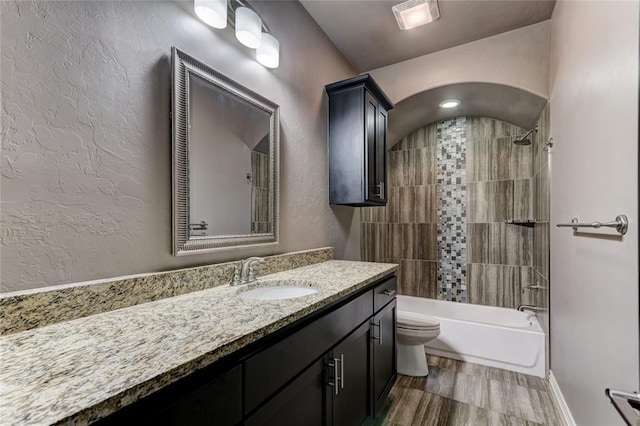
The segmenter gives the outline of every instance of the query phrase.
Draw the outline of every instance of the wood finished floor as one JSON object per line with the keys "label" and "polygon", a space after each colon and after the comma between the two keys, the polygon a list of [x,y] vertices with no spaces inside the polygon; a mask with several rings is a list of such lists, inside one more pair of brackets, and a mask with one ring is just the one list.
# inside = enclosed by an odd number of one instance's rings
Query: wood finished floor
{"label": "wood finished floor", "polygon": [[380,426],[436,425],[440,426],[467,425],[477,426],[490,425],[526,426],[541,425],[561,425],[545,379],[490,367],[429,355],[428,359],[430,374],[425,378],[399,376],[392,390],[382,414],[375,423]]}

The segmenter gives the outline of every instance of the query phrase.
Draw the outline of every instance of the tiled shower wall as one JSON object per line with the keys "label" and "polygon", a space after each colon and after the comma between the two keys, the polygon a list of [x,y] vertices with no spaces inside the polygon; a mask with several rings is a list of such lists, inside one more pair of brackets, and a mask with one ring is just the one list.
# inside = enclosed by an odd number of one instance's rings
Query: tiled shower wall
{"label": "tiled shower wall", "polygon": [[526,131],[508,123],[486,118],[469,118],[467,144],[468,216],[468,268],[469,302],[479,304],[514,308],[523,303],[529,303],[528,291],[524,293],[524,287],[532,285],[532,268],[533,228],[525,225],[507,224],[507,220],[532,220],[532,146],[519,146],[512,142]]}
{"label": "tiled shower wall", "polygon": [[431,298],[438,298],[437,271],[438,264],[437,237],[438,217],[437,212],[437,173],[436,160],[437,138],[437,123],[417,129],[404,138],[387,153],[388,167],[388,204],[383,207],[362,208],[361,249],[362,260],[375,261],[387,261],[399,264],[398,275],[400,293]]}
{"label": "tiled shower wall", "polygon": [[404,138],[388,152],[389,187],[387,207],[362,208],[362,259],[372,261],[388,261],[399,263],[399,287],[402,294],[496,306],[513,307],[530,302],[529,291],[522,288],[533,284],[533,226],[505,224],[506,219],[533,220],[532,193],[532,146],[514,146],[513,139],[525,132],[521,128],[490,118],[460,117],[428,125],[418,129]]}

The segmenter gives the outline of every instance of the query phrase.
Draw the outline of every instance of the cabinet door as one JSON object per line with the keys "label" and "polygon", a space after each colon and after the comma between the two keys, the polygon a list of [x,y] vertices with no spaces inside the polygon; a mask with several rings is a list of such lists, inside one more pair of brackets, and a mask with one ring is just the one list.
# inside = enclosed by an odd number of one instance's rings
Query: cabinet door
{"label": "cabinet door", "polygon": [[352,426],[361,425],[368,418],[370,411],[370,379],[369,368],[370,364],[371,332],[370,324],[366,322],[358,328],[341,343],[333,349],[328,370],[328,383],[333,383],[333,386],[327,386],[328,396],[331,402],[330,407],[332,414],[332,426]]}
{"label": "cabinet door", "polygon": [[230,426],[239,424],[242,419],[242,369],[239,365],[219,374],[215,368],[212,373],[205,371],[195,373],[111,415],[96,423],[101,426],[114,425],[134,425],[143,424],[169,426],[180,426],[184,425],[195,426]]}
{"label": "cabinet door", "polygon": [[378,182],[379,198],[381,202],[386,202],[387,198],[386,194],[387,190],[386,167],[386,150],[387,128],[387,112],[379,103],[377,109],[376,128],[377,132],[376,139],[376,181]]}
{"label": "cabinet door", "polygon": [[384,185],[380,188],[379,174],[377,170],[378,166],[378,139],[379,135],[377,123],[378,119],[378,102],[369,92],[365,91],[365,149],[365,171],[366,197],[367,201],[372,201],[377,202],[381,201],[381,190],[384,192]]}
{"label": "cabinet door", "polygon": [[376,415],[382,406],[384,401],[396,378],[396,301],[395,299],[373,317],[373,323],[372,338],[374,342],[373,347],[373,376],[374,406]]}
{"label": "cabinet door", "polygon": [[297,378],[277,394],[247,419],[244,425],[249,426],[267,425],[272,426],[278,425],[287,426],[321,426],[326,424],[325,387],[325,367],[328,359],[324,357],[314,363]]}
{"label": "cabinet door", "polygon": [[361,324],[371,317],[373,310],[373,291],[368,291],[353,300],[339,307],[281,340],[252,356],[245,361],[244,379],[245,383],[245,413],[253,411],[257,406],[296,376],[316,359],[326,353]]}

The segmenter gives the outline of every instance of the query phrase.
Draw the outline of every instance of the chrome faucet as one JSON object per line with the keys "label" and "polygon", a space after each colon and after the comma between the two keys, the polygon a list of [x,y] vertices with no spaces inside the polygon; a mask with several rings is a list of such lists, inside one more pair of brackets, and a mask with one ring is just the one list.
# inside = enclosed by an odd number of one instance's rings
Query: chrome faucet
{"label": "chrome faucet", "polygon": [[523,311],[525,310],[529,310],[535,312],[539,312],[548,311],[546,310],[548,309],[530,305],[521,305],[516,309],[519,311],[525,312]]}
{"label": "chrome faucet", "polygon": [[253,265],[264,262],[264,259],[259,257],[251,257],[241,261],[240,267],[239,269],[236,265],[234,273],[234,277],[231,284],[233,286],[250,283],[256,281],[256,277],[253,269]]}

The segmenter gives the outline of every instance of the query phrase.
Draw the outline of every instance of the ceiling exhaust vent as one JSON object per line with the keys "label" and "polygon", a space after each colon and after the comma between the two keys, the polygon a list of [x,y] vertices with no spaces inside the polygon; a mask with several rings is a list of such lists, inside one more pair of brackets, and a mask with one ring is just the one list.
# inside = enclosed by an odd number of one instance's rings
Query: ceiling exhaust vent
{"label": "ceiling exhaust vent", "polygon": [[393,5],[392,9],[399,26],[401,30],[408,30],[431,22],[439,18],[440,16],[437,0],[410,0],[394,6]]}

